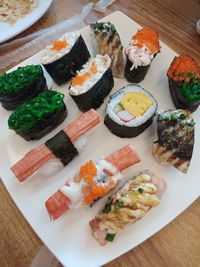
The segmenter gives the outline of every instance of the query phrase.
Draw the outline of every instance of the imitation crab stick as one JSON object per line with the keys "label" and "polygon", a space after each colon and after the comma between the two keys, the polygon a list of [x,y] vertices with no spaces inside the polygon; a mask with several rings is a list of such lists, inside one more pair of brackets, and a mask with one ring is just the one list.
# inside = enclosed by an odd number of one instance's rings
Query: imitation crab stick
{"label": "imitation crab stick", "polygon": [[95,201],[104,196],[110,191],[117,185],[119,180],[123,179],[120,172],[129,167],[135,164],[140,162],[140,158],[137,153],[132,146],[128,145],[115,152],[109,156],[96,162],[91,160],[80,167],[79,172],[75,175],[73,179],[68,180],[65,185],[59,188],[45,203],[48,212],[51,219],[54,220],[58,218],[65,212],[70,209],[76,208],[82,206],[88,205],[92,205]]}
{"label": "imitation crab stick", "polygon": [[61,131],[52,138],[47,141],[43,144],[27,153],[24,157],[11,167],[11,169],[19,181],[22,182],[37,171],[40,168],[49,161],[53,160],[53,166],[56,170],[55,164],[59,165],[64,166],[70,162],[78,153],[76,146],[76,141],[85,133],[91,129],[95,126],[100,122],[100,118],[98,114],[95,110],[92,109],[79,116],[76,120],[71,123],[62,131]]}

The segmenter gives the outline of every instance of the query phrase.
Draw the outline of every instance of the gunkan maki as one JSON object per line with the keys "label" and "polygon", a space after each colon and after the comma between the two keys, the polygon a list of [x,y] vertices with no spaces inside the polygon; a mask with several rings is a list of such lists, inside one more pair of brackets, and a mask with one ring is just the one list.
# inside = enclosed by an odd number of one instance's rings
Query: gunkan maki
{"label": "gunkan maki", "polygon": [[92,108],[97,109],[103,103],[105,98],[111,91],[114,85],[114,82],[111,69],[110,67],[111,61],[110,57],[107,55],[101,56],[103,55],[97,55],[96,57],[88,61],[72,80],[72,82],[69,88],[69,93],[77,105],[80,110],[84,112]]}
{"label": "gunkan maki", "polygon": [[200,67],[195,60],[191,57],[187,55],[181,55],[175,57],[171,64],[167,74],[169,81],[169,87],[172,99],[176,108],[186,109],[190,111],[190,112],[194,112],[198,107],[200,103]]}
{"label": "gunkan maki", "polygon": [[127,59],[125,67],[125,76],[128,81],[134,83],[138,83],[142,81],[145,77],[149,69],[150,65],[156,54],[160,52],[159,39],[157,32],[151,28],[147,27],[145,27],[137,31],[136,35],[133,36],[131,41],[125,52],[126,54]]}
{"label": "gunkan maki", "polygon": [[84,41],[84,40],[78,31],[70,32],[63,35],[59,40],[55,41],[50,45],[46,47],[44,54],[42,58],[42,63],[45,68],[55,82],[59,85],[68,81],[76,74],[76,71],[81,69],[82,65],[88,61],[90,54]]}
{"label": "gunkan maki", "polygon": [[41,65],[29,65],[24,67],[19,67],[18,69],[8,73],[4,73],[0,74],[0,101],[3,107],[8,110],[15,110],[18,106],[34,97],[39,93],[47,89],[46,79],[45,79]]}
{"label": "gunkan maki", "polygon": [[116,92],[110,96],[110,99],[106,107],[106,115],[104,121],[104,123],[111,132],[115,135],[123,138],[125,137],[129,138],[138,136],[141,133],[148,127],[149,127],[153,120],[153,116],[155,115],[157,108],[157,102],[153,96],[150,93],[140,86],[136,84],[129,84]]}
{"label": "gunkan maki", "polygon": [[50,90],[46,91],[41,93],[33,99],[17,108],[9,117],[8,122],[9,129],[13,130],[19,135],[28,141],[37,140],[47,134],[55,128],[61,123],[63,122],[67,115],[67,110],[65,104],[63,100],[65,95],[56,91]]}

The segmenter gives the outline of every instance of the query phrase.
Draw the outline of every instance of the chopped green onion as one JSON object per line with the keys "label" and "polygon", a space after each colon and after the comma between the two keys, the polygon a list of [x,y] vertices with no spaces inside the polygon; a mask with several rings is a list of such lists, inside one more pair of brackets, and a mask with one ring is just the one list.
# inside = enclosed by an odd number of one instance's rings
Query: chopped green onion
{"label": "chopped green onion", "polygon": [[104,213],[108,214],[111,210],[111,204],[108,204],[104,207],[103,212]]}
{"label": "chopped green onion", "polygon": [[117,234],[112,234],[108,233],[105,238],[105,240],[112,242],[114,239],[116,235]]}
{"label": "chopped green onion", "polygon": [[130,179],[133,180],[134,180],[138,177],[136,176],[134,176]]}
{"label": "chopped green onion", "polygon": [[115,205],[114,206],[114,211],[118,211],[124,204],[124,202],[122,201],[116,201]]}
{"label": "chopped green onion", "polygon": [[122,197],[126,196],[127,194],[127,192],[123,192],[119,195]]}
{"label": "chopped green onion", "polygon": [[138,187],[137,191],[142,194],[144,190],[145,189],[139,188]]}

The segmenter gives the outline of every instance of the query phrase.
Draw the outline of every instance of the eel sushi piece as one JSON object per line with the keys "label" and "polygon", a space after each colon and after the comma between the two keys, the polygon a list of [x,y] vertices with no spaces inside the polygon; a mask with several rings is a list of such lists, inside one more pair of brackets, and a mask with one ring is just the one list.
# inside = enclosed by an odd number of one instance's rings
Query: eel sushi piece
{"label": "eel sushi piece", "polygon": [[121,43],[120,37],[114,25],[109,22],[97,22],[95,23],[90,25],[91,28],[94,33],[96,39],[98,44],[99,49],[99,53],[103,55],[107,54],[111,59],[111,67],[114,78],[115,77],[123,78],[124,71],[123,52],[123,47]]}
{"label": "eel sushi piece", "polygon": [[70,80],[76,73],[76,71],[81,69],[82,65],[88,61],[90,54],[85,43],[83,38],[78,31],[73,31],[75,32],[70,32],[63,35],[60,39],[55,41],[45,49],[41,62],[47,71],[53,79],[58,85],[62,84]]}
{"label": "eel sushi piece", "polygon": [[131,41],[125,52],[126,54],[127,59],[125,67],[125,76],[128,81],[134,83],[138,83],[142,81],[145,77],[147,73],[151,63],[155,56],[160,52],[159,39],[157,32],[153,29],[148,27],[145,27],[141,29],[133,36]]}
{"label": "eel sushi piece", "polygon": [[98,161],[91,160],[85,164],[80,167],[79,171],[75,174],[74,178],[67,181],[64,186],[60,187],[57,192],[52,195],[45,203],[48,212],[51,219],[54,220],[60,217],[64,213],[68,210],[76,208],[83,206],[92,205],[99,199],[103,197],[114,188],[123,177],[121,175],[121,171],[135,164],[140,162],[140,159],[136,151],[129,144],[121,149],[115,152],[109,156]]}
{"label": "eel sushi piece", "polygon": [[195,60],[191,57],[187,55],[181,55],[175,57],[171,64],[167,73],[169,84],[170,94],[176,108],[179,109],[186,109],[190,111],[190,112],[194,112],[198,107],[200,103],[200,67]]}
{"label": "eel sushi piece", "polygon": [[106,114],[104,122],[108,129],[115,135],[123,138],[125,137],[129,138],[138,136],[141,133],[148,127],[149,127],[152,122],[157,109],[157,102],[151,94],[140,86],[136,84],[129,84],[116,92],[110,96],[110,99],[106,107]]}
{"label": "eel sushi piece", "polygon": [[37,140],[41,138],[50,132],[63,122],[67,115],[67,109],[63,100],[65,95],[56,91],[51,90],[47,90],[39,94],[34,98],[18,107],[8,118],[8,125],[9,129],[13,130],[27,141]]}
{"label": "eel sushi piece", "polygon": [[77,72],[76,76],[73,78],[69,88],[69,93],[72,98],[82,112],[84,112],[92,108],[97,109],[104,102],[104,98],[110,93],[114,85],[114,82],[111,69],[110,67],[111,61],[110,57],[107,55],[101,56],[103,55],[97,55],[96,57],[88,61],[83,67],[81,71]]}
{"label": "eel sushi piece", "polygon": [[8,73],[4,73],[0,74],[0,101],[3,107],[8,110],[14,110],[20,105],[28,101],[36,96],[41,92],[48,89],[47,87],[46,80],[43,73],[42,67],[39,65],[30,65],[23,67],[19,67],[18,69]]}
{"label": "eel sushi piece", "polygon": [[166,164],[168,163],[171,164],[180,171],[184,173],[187,173],[189,167],[193,152],[194,140],[194,128],[195,122],[190,116],[190,112],[185,110],[170,110],[164,111],[158,114],[156,135],[155,139],[153,152],[155,159],[161,163]]}
{"label": "eel sushi piece", "polygon": [[108,201],[103,209],[94,219],[90,221],[91,232],[94,237],[101,245],[105,245],[108,241],[112,242],[117,234],[122,230],[129,224],[132,224],[143,217],[151,208],[159,205],[161,197],[165,190],[166,186],[165,180],[148,171],[144,171],[138,175],[131,178],[125,183],[123,187],[118,190]]}
{"label": "eel sushi piece", "polygon": [[100,122],[100,118],[98,114],[95,110],[92,109],[87,112],[81,115],[74,121],[43,144],[33,149],[27,153],[24,157],[10,168],[20,183],[24,181],[33,174],[37,171],[39,171],[47,176],[55,174],[57,171],[69,163],[74,157],[78,155],[80,150],[82,149],[86,142],[83,138],[83,135],[93,128]]}

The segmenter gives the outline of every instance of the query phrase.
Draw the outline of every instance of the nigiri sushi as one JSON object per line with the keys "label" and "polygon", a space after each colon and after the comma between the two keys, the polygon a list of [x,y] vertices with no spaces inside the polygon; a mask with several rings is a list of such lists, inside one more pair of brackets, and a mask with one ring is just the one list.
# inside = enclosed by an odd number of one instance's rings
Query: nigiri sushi
{"label": "nigiri sushi", "polygon": [[133,36],[131,41],[125,52],[126,52],[127,59],[125,67],[125,76],[128,81],[134,83],[138,83],[142,81],[145,77],[147,73],[151,63],[155,56],[160,52],[159,39],[157,32],[153,29],[149,27],[145,27],[141,29]]}
{"label": "nigiri sushi", "polygon": [[190,116],[190,112],[185,110],[168,110],[158,113],[157,124],[153,153],[156,160],[161,163],[165,164],[169,163],[182,172],[187,173],[192,157],[194,144],[194,127],[195,123],[193,118]]}
{"label": "nigiri sushi", "polygon": [[95,110],[92,109],[87,112],[79,116],[76,120],[71,123],[63,130],[58,133],[53,137],[38,147],[33,149],[27,153],[24,157],[10,168],[20,183],[24,181],[33,174],[37,171],[41,171],[44,174],[48,175],[52,175],[56,172],[61,168],[69,163],[73,158],[79,154],[80,146],[80,140],[83,135],[95,126],[100,122],[100,118],[98,114]]}
{"label": "nigiri sushi", "polygon": [[50,90],[42,92],[28,102],[21,105],[9,116],[8,121],[8,125],[9,129],[13,130],[27,141],[37,140],[44,136],[48,133],[54,129],[60,124],[62,123],[67,116],[67,109],[63,99],[64,99],[64,94],[56,91]]}
{"label": "nigiri sushi", "polygon": [[131,224],[142,218],[152,207],[156,207],[160,204],[160,200],[166,188],[166,184],[165,180],[148,171],[144,171],[138,175],[131,178],[126,182],[124,186],[117,191],[108,201],[103,209],[94,219],[90,221],[91,232],[94,237],[101,245],[105,245],[108,241],[112,242],[117,234],[129,224]]}
{"label": "nigiri sushi", "polygon": [[70,80],[76,73],[76,71],[81,69],[82,65],[86,63],[90,57],[90,54],[83,38],[77,30],[73,32],[69,32],[64,34],[60,39],[55,41],[45,49],[41,62],[47,71],[51,76],[55,82],[59,85]]}
{"label": "nigiri sushi", "polygon": [[140,158],[135,150],[129,144],[121,149],[115,152],[109,156],[96,162],[92,160],[81,166],[78,173],[74,177],[73,179],[67,181],[66,184],[59,188],[57,192],[52,195],[45,203],[48,212],[51,219],[54,220],[58,218],[65,212],[70,209],[71,209],[87,205],[91,205],[100,198],[104,196],[114,188],[118,184],[119,180],[123,179],[121,175],[121,171],[135,164],[140,162]]}
{"label": "nigiri sushi", "polygon": [[114,83],[112,72],[110,68],[111,60],[108,55],[100,56],[102,55],[97,55],[96,57],[88,61],[79,72],[77,72],[76,76],[73,78],[69,88],[69,93],[72,98],[75,102],[80,110],[84,112],[92,108],[96,109],[101,106],[105,98],[111,91],[113,87]]}
{"label": "nigiri sushi", "polygon": [[8,73],[4,73],[0,74],[0,101],[3,107],[8,110],[14,110],[20,105],[28,101],[32,98],[36,96],[41,92],[48,89],[42,68],[40,65],[30,65],[23,67],[19,67],[18,69]]}
{"label": "nigiri sushi", "polygon": [[102,55],[106,55],[107,54],[111,59],[111,66],[112,72],[114,77],[122,78],[123,76],[124,69],[123,54],[123,47],[118,33],[114,24],[113,24],[109,22],[97,22],[92,24],[91,23],[90,27],[94,33],[99,49],[98,49],[100,54]]}
{"label": "nigiri sushi", "polygon": [[169,81],[169,87],[171,96],[173,101],[176,108],[185,109],[189,110],[190,112],[194,112],[200,104],[200,67],[194,59],[188,55],[181,55],[175,57],[172,62],[168,70],[167,74]]}

